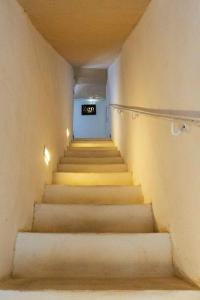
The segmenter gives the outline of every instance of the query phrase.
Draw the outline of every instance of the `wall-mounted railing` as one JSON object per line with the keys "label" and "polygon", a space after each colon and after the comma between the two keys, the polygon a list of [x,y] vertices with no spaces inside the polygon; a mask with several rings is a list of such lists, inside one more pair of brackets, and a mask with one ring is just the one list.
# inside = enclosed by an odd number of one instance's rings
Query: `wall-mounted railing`
{"label": "wall-mounted railing", "polygon": [[200,126],[200,111],[177,110],[159,109],[146,108],[134,106],[130,106],[114,104],[110,104],[111,107],[121,113],[124,111],[127,111],[132,113],[132,119],[135,119],[141,115],[165,119],[171,121],[171,131],[172,135],[178,135],[183,132],[188,131],[189,131],[189,125],[194,124],[192,125]]}

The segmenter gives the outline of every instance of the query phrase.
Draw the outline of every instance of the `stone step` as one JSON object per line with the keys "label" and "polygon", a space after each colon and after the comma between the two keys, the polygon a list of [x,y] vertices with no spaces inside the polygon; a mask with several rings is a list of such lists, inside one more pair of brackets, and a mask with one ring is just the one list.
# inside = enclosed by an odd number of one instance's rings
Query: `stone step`
{"label": "stone step", "polygon": [[169,277],[173,275],[171,241],[168,233],[147,233],[137,234],[127,233],[123,234],[103,233],[96,234],[90,233],[79,233],[73,234],[67,233],[28,233],[24,232],[17,235],[14,259],[13,276],[19,278],[19,277],[34,278],[43,278],[47,277],[52,278],[134,278],[157,277]]}
{"label": "stone step", "polygon": [[69,150],[65,151],[65,156],[68,157],[121,157],[120,152],[117,150],[95,150],[97,151],[88,150],[86,149],[85,151],[81,151],[75,150],[77,151],[71,150]]}
{"label": "stone step", "polygon": [[153,278],[131,279],[87,279],[83,278],[75,279],[15,279],[9,279],[1,283],[0,284],[0,299],[3,300],[173,300],[200,300],[200,290],[186,282],[176,277],[169,277],[167,278]]}
{"label": "stone step", "polygon": [[47,203],[62,204],[102,204],[102,205],[106,204],[110,204],[114,205],[119,204],[130,204],[139,203],[143,202],[143,197],[142,193],[141,186],[77,186],[55,185],[47,185],[44,194],[43,198],[43,202]]}
{"label": "stone step", "polygon": [[113,143],[112,139],[108,137],[104,138],[100,138],[102,137],[98,138],[76,138],[71,141],[73,143],[88,142],[111,142]]}
{"label": "stone step", "polygon": [[115,147],[114,143],[111,141],[78,141],[74,142],[71,142],[70,146],[74,148],[84,147],[88,148],[93,147]]}
{"label": "stone step", "polygon": [[66,205],[58,204],[35,204],[33,231],[36,232],[92,232],[101,233],[105,232],[122,233],[145,233],[154,231],[154,225],[151,204],[125,205],[84,205],[70,204]]}
{"label": "stone step", "polygon": [[92,143],[90,142],[95,143],[105,143],[103,142],[113,143],[113,141],[109,138],[75,138],[75,139],[70,142],[73,143]]}
{"label": "stone step", "polygon": [[87,146],[89,147],[84,146],[80,147],[82,146],[77,147],[75,146],[69,146],[67,149],[67,151],[75,151],[79,152],[84,151],[96,151],[94,152],[99,151],[117,151],[117,148],[114,146],[95,146],[91,147]]}
{"label": "stone step", "polygon": [[85,185],[89,186],[93,185],[97,186],[102,185],[120,185],[122,186],[127,185],[132,185],[132,175],[130,172],[126,172],[98,173],[88,173],[82,172],[84,173],[68,172],[55,172],[53,175],[53,184],[77,185]]}
{"label": "stone step", "polygon": [[127,165],[122,163],[123,164],[59,164],[58,167],[58,171],[61,172],[96,172],[98,173],[103,172],[101,173],[108,172],[124,172],[128,170]]}
{"label": "stone step", "polygon": [[122,158],[120,157],[94,157],[96,158],[90,157],[62,157],[60,160],[61,163],[85,164],[120,164],[124,162]]}

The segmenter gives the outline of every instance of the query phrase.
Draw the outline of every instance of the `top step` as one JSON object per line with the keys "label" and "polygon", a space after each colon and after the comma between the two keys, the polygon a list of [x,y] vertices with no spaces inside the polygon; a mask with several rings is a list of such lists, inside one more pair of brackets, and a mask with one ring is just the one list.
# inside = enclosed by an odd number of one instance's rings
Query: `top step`
{"label": "top step", "polygon": [[65,156],[70,157],[68,156],[75,157],[120,157],[120,153],[117,148],[111,140],[105,140],[99,141],[93,140],[95,141],[73,141],[65,152]]}
{"label": "top step", "polygon": [[72,150],[65,151],[65,156],[67,157],[71,156],[69,157],[119,157],[121,156],[119,151],[117,150],[107,150],[103,149],[99,150],[94,150],[96,151],[89,149],[91,148],[87,149],[85,147],[84,151],[79,151],[76,149],[75,151],[74,149]]}
{"label": "top step", "polygon": [[112,141],[108,141],[102,140],[104,141],[75,141],[71,142],[70,146],[74,148],[85,147],[89,148],[92,147],[113,147],[115,146],[113,142]]}
{"label": "top step", "polygon": [[117,151],[118,149],[114,146],[92,146],[94,147],[90,146],[92,147],[88,146],[83,146],[75,147],[72,145],[71,144],[68,148],[68,150],[75,151]]}
{"label": "top step", "polygon": [[95,139],[90,139],[84,138],[86,139],[75,139],[70,142],[74,143],[87,142],[95,142],[93,143],[100,142],[112,142],[112,143],[114,142],[110,139],[101,139],[103,138]]}

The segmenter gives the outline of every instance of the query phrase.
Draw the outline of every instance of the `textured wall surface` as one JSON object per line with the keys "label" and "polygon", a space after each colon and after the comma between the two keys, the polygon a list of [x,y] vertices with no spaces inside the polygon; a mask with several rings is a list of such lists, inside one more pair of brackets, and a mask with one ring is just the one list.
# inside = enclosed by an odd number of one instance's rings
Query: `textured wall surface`
{"label": "textured wall surface", "polygon": [[[199,220],[200,204],[200,129],[192,126],[190,132],[176,137],[170,134],[170,122],[154,118],[140,117],[135,120],[131,120],[131,115],[127,113],[120,114],[114,111],[112,117],[113,127],[113,137],[115,142],[120,148],[133,173],[136,182],[141,182],[146,202],[152,202],[157,225],[160,231],[171,231],[174,250],[174,261],[179,271],[186,276],[200,285],[200,224]],[[200,68],[199,54],[200,50],[199,28],[200,12],[200,0],[194,0],[153,0],[148,7],[143,17],[124,45],[120,56],[109,69],[109,81],[108,90],[112,103],[140,106],[152,108],[196,110],[200,110],[200,82],[199,78]]]}
{"label": "textured wall surface", "polygon": [[[1,159],[0,182],[0,278],[8,275],[11,269],[14,243],[17,231],[31,229],[33,205],[35,201],[40,201],[43,193],[44,184],[51,181],[52,170],[56,168],[58,158],[63,152],[66,141],[65,128],[71,129],[72,91],[73,73],[70,65],[63,60],[33,27],[20,6],[13,0],[0,0],[0,7],[0,155]],[[50,151],[52,158],[49,166],[45,165],[43,158],[43,148],[45,144]]]}

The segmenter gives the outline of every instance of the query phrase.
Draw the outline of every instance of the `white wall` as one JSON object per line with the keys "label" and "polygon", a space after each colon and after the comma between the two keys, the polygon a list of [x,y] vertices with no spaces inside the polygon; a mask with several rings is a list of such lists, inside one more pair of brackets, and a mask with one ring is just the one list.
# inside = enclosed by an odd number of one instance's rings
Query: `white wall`
{"label": "white wall", "polygon": [[[66,137],[65,131],[67,127],[71,130],[72,92],[73,75],[72,69],[49,45],[32,26],[21,8],[15,0],[0,0],[0,7],[0,156],[1,160],[0,177],[0,277],[4,277],[10,273],[11,269],[14,244],[17,231],[31,229],[33,209],[34,202],[41,200],[45,183],[51,182],[51,175],[56,166],[59,156],[63,154]],[[50,165],[46,166],[43,160],[43,148],[45,144],[49,148],[52,158]]]}
{"label": "white wall", "polygon": [[[109,134],[108,122],[106,114],[107,114],[106,108],[107,104],[106,100],[93,101],[91,100],[84,99],[80,100],[75,100],[74,103],[73,125],[73,130],[75,139],[76,138],[104,138],[108,136]],[[95,104],[96,106],[96,115],[90,115],[92,116],[85,115],[81,115],[81,108],[83,104]]]}
{"label": "white wall", "polygon": [[[163,120],[144,117],[140,117],[133,122],[130,114],[125,113],[121,116],[115,111],[112,116],[113,136],[134,175],[135,182],[141,182],[146,202],[152,202],[157,225],[160,231],[170,231],[172,238],[174,253],[174,261],[177,268],[183,275],[200,285],[200,153],[200,129],[192,126],[190,132],[177,137],[170,135],[170,122]],[[200,29],[199,25],[200,19],[200,0],[152,0],[143,17],[124,45],[121,54],[109,70],[109,92],[112,103],[140,106],[151,108],[195,110],[200,110]]]}

